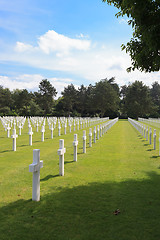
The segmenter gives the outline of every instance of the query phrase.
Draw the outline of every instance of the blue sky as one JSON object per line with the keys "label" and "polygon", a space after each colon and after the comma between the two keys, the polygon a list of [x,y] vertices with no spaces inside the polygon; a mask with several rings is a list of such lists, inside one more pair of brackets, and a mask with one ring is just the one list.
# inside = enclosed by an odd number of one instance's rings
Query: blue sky
{"label": "blue sky", "polygon": [[30,91],[34,91],[38,89],[39,82],[43,79],[48,79],[59,93],[67,86],[72,83],[77,87],[83,84],[87,86],[105,78],[115,77],[116,81],[120,86],[136,80],[143,81],[146,85],[150,85],[155,81],[160,82],[160,72],[147,74],[136,71],[128,74],[125,69],[131,65],[130,57],[126,53],[121,51],[121,44],[129,41],[132,36],[132,31],[131,27],[127,25],[127,18],[116,18],[115,15],[118,11],[115,7],[107,5],[100,0],[83,0],[79,1],[67,0],[0,0],[0,85],[10,88],[12,90],[17,88],[21,89],[25,88]]}

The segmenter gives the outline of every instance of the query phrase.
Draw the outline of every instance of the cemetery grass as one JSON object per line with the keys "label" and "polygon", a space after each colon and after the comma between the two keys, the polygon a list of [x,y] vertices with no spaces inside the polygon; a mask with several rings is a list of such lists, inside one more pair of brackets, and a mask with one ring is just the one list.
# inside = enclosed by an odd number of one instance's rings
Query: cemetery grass
{"label": "cemetery grass", "polygon": [[[159,205],[160,197],[160,159],[158,155],[158,149],[153,151],[153,146],[149,145],[143,137],[126,121],[122,120],[117,123],[90,148],[87,142],[87,153],[83,155],[82,142],[82,130],[76,131],[79,140],[78,151],[78,161],[73,163],[73,147],[72,145],[74,132],[58,137],[58,133],[54,131],[54,139],[50,139],[50,130],[45,131],[45,141],[41,143],[41,134],[34,131],[33,140],[33,146],[28,146],[27,125],[23,128],[22,135],[17,138],[17,152],[12,152],[12,140],[6,138],[6,134],[1,125],[0,134],[1,147],[0,155],[0,239],[5,240],[31,239],[82,240],[99,240],[103,239],[112,240],[159,240],[160,236],[160,209]],[[31,200],[32,190],[32,173],[29,173],[29,166],[32,162],[33,149],[40,149],[41,160],[43,160],[43,167],[40,172],[41,180],[41,198],[40,202],[34,202]],[[57,153],[60,138],[64,139],[66,149],[65,160],[65,176],[60,178],[59,174],[58,157]],[[87,128],[87,140],[88,138],[89,128]],[[115,212],[118,208],[120,212]]]}

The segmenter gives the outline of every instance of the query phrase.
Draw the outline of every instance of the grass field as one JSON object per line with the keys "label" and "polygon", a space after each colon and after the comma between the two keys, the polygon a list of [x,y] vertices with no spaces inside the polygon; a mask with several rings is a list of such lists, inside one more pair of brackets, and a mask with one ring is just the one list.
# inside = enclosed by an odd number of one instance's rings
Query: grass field
{"label": "grass field", "polygon": [[[0,240],[16,240],[23,239],[46,240],[50,239],[61,240],[150,240],[160,240],[160,160],[158,148],[153,151],[153,145],[149,145],[148,143],[131,124],[124,120],[119,120],[111,129],[90,148],[87,143],[87,153],[83,155],[82,142],[83,129],[78,131],[79,144],[78,147],[78,161],[73,163],[73,147],[72,145],[74,132],[58,137],[56,132],[54,139],[50,139],[50,133],[48,129],[45,134],[45,142],[41,142],[41,134],[34,131],[33,140],[33,146],[28,146],[29,138],[27,134],[27,126],[23,129],[22,134],[17,140],[17,152],[12,152],[12,139],[7,139],[5,131],[0,127],[0,223]],[[40,155],[44,166],[41,170],[41,202],[32,202],[32,173],[29,173],[29,166],[32,162],[33,149],[40,149]],[[57,152],[60,138],[64,139],[66,149],[65,160],[65,177],[59,176],[59,169]],[[116,215],[114,213],[118,208],[121,212]],[[87,137],[89,132],[89,128],[87,128]]]}

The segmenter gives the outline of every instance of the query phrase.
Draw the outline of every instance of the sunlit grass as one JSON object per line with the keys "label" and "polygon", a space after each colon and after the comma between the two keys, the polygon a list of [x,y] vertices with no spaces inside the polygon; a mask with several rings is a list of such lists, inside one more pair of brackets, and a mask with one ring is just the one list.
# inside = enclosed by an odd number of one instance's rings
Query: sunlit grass
{"label": "sunlit grass", "polygon": [[[54,138],[50,140],[50,132],[46,127],[45,141],[41,143],[41,134],[34,131],[33,140],[33,146],[28,146],[29,141],[28,130],[26,125],[17,140],[17,152],[12,152],[12,140],[6,138],[6,134],[1,126],[0,137],[1,144],[0,155],[0,197],[1,201],[0,218],[0,239],[52,239],[65,240],[72,239],[77,240],[81,239],[98,240],[104,239],[111,240],[128,240],[133,239],[144,240],[159,240],[160,234],[160,210],[159,206],[160,192],[160,159],[158,155],[158,149],[153,151],[153,146],[149,145],[147,141],[126,121],[119,121],[101,138],[90,149],[88,142],[89,127],[87,130],[87,153],[83,155],[82,142],[82,138],[83,130],[76,131],[59,137],[56,131]],[[33,149],[40,149],[40,155],[44,166],[41,170],[41,202],[35,202],[31,201],[32,196],[32,175],[29,171],[29,165],[32,161]],[[65,176],[60,178],[57,152],[60,138],[64,139],[66,149],[65,160]],[[74,132],[78,134],[79,143],[78,148],[78,161],[73,163],[73,147],[72,145]],[[121,210],[118,216],[114,214],[117,209]]]}

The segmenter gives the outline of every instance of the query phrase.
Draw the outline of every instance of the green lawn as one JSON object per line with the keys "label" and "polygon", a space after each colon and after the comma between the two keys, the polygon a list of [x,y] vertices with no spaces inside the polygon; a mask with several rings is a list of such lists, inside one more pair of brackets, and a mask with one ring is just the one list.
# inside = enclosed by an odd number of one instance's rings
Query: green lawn
{"label": "green lawn", "polygon": [[[28,146],[29,139],[26,125],[17,141],[17,152],[12,152],[12,140],[6,138],[6,134],[0,125],[0,140],[1,144],[0,153],[0,240],[17,240],[21,239],[48,240],[52,239],[59,240],[154,240],[160,240],[160,160],[158,149],[153,151],[153,145],[150,145],[128,121],[120,120],[101,138],[95,143],[91,149],[87,144],[87,154],[82,154],[82,138],[83,130],[77,131],[79,140],[78,151],[78,161],[73,163],[73,147],[72,145],[74,132],[58,137],[56,131],[54,139],[50,139],[50,133],[48,129],[45,134],[45,143],[41,142],[41,134],[34,132],[33,139],[33,146]],[[29,173],[29,166],[32,162],[33,149],[39,148],[44,167],[41,170],[41,202],[32,202],[32,173]],[[65,160],[65,177],[58,176],[59,172],[58,159],[57,151],[59,147],[59,138],[64,139],[66,149]],[[120,212],[117,216],[113,213],[119,208]],[[87,128],[87,143],[88,143],[89,127]]]}

